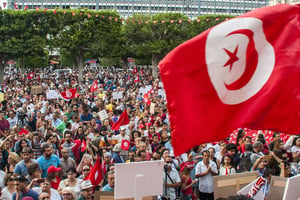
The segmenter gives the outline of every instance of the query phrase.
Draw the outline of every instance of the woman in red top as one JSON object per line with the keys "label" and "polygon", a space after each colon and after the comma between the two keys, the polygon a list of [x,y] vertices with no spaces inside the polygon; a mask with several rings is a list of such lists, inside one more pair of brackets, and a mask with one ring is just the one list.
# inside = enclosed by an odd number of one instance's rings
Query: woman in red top
{"label": "woman in red top", "polygon": [[59,172],[61,169],[62,168],[57,168],[54,166],[50,166],[47,171],[48,173],[47,177],[48,177],[49,180],[51,180],[51,187],[56,190],[58,189],[61,179],[60,181],[59,176]]}
{"label": "woman in red top", "polygon": [[192,168],[188,167],[188,163],[185,163],[181,168],[180,170],[181,186],[182,197],[180,198],[183,200],[191,200],[191,199],[195,200],[196,198],[192,190],[192,186],[197,182],[198,182],[198,179],[194,180],[191,179],[190,175]]}

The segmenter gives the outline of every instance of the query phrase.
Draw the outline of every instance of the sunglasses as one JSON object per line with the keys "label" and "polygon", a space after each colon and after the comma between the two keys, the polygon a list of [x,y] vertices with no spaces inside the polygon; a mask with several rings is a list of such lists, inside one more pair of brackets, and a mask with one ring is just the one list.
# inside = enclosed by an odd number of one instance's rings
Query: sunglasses
{"label": "sunglasses", "polygon": [[67,193],[65,193],[61,195],[65,196],[71,196],[73,194]]}
{"label": "sunglasses", "polygon": [[83,173],[84,172],[90,171],[90,169],[83,169]]}

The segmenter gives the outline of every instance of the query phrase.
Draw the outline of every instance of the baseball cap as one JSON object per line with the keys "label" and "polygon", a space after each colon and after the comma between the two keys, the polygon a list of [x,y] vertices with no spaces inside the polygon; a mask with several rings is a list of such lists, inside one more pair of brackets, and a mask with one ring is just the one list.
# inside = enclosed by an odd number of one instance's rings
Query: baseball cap
{"label": "baseball cap", "polygon": [[85,180],[87,181],[83,181],[81,184],[81,189],[84,190],[89,188],[94,187],[91,182],[90,180]]}
{"label": "baseball cap", "polygon": [[57,168],[54,166],[50,166],[47,170],[48,175],[50,173],[57,172],[61,170],[61,168]]}
{"label": "baseball cap", "polygon": [[123,126],[121,126],[120,129],[122,131],[127,129]]}

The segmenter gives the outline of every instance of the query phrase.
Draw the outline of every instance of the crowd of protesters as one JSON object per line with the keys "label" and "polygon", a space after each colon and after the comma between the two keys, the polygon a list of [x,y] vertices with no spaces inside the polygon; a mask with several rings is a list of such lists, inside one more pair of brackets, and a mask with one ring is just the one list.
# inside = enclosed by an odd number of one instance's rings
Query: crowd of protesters
{"label": "crowd of protesters", "polygon": [[[5,75],[4,80],[1,84],[1,91],[4,95],[4,99],[1,103],[0,126],[0,186],[2,190],[0,199],[32,199],[36,200],[57,199],[71,200],[78,199],[94,199],[94,191],[114,191],[114,172],[115,164],[145,161],[160,160],[165,161],[163,192],[162,199],[214,199],[214,189],[213,176],[233,174],[248,171],[258,171],[259,175],[269,180],[272,175],[286,177],[297,175],[297,171],[291,169],[291,164],[296,166],[300,158],[300,137],[292,136],[285,143],[281,141],[279,133],[274,133],[272,142],[267,144],[263,134],[258,134],[257,138],[245,137],[242,128],[238,133],[236,143],[230,143],[226,140],[215,143],[204,144],[196,147],[178,157],[174,157],[165,96],[157,91],[162,88],[159,79],[154,79],[149,70],[125,71],[114,71],[86,68],[83,73],[83,78],[79,82],[78,71],[58,75],[51,69],[38,69],[33,71],[14,69]],[[99,155],[104,178],[96,187],[86,178]],[[47,99],[45,94],[47,90],[65,91],[71,88],[77,88],[77,96],[67,101],[63,99]],[[119,130],[111,130],[112,126],[125,110],[129,118],[129,126],[120,126]],[[148,97],[151,103],[145,101],[144,96],[140,92],[141,87],[152,86]],[[42,86],[42,94],[32,94],[31,88],[36,85]],[[124,140],[130,141],[130,147],[128,151],[121,148]],[[121,99],[114,99],[112,94],[116,91],[124,93]],[[98,113],[105,109],[109,118],[101,119]],[[97,80],[97,90],[91,93],[89,87]],[[254,196],[257,191],[249,191],[249,199]],[[268,196],[268,190],[264,189],[264,196]],[[34,73],[33,78],[28,78],[29,73]]]}

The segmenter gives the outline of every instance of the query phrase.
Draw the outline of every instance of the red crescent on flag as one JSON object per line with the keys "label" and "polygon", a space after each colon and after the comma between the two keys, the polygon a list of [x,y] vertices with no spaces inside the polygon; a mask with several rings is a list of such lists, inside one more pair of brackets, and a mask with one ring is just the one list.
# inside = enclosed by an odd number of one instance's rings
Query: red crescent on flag
{"label": "red crescent on flag", "polygon": [[252,31],[248,29],[243,29],[235,31],[234,31],[227,35],[227,36],[235,34],[242,34],[248,37],[249,39],[249,41],[246,53],[246,65],[245,70],[243,74],[239,79],[232,83],[228,85],[225,82],[225,87],[229,90],[237,90],[243,87],[250,81],[256,70],[258,62],[258,53],[255,48],[255,43],[253,39],[253,35],[254,35]]}

